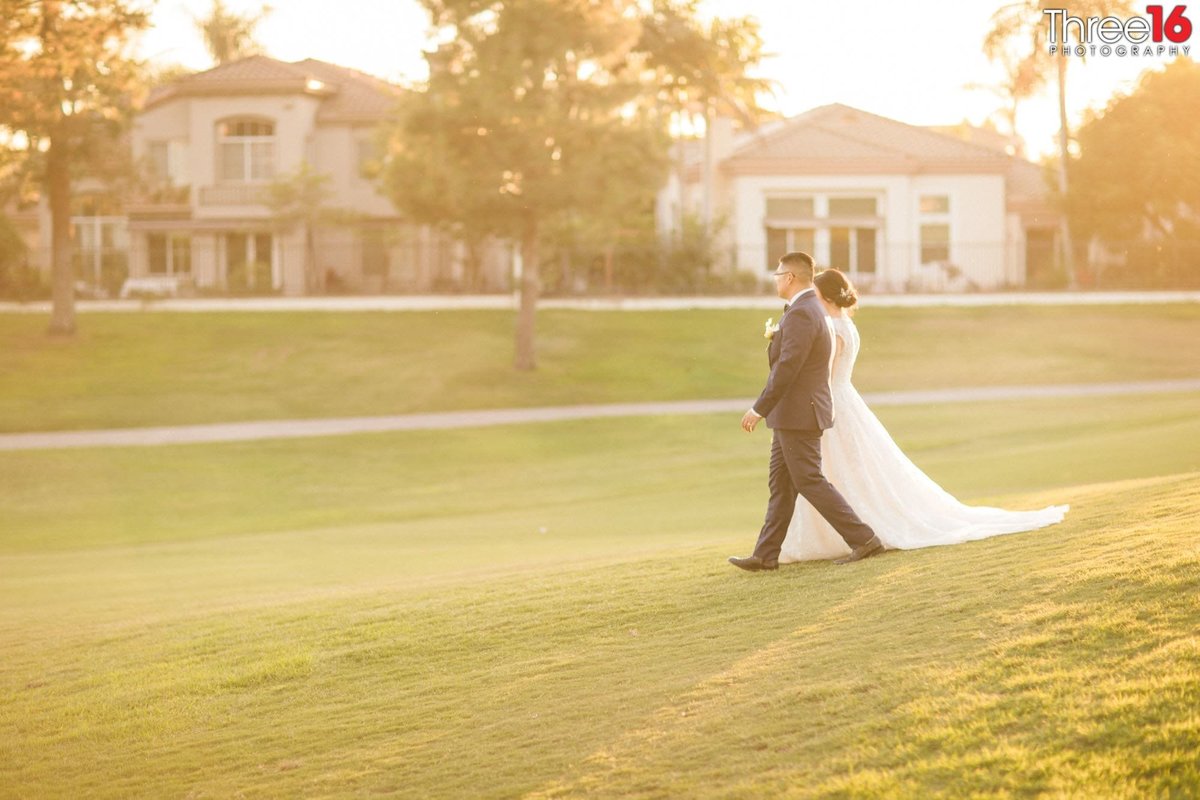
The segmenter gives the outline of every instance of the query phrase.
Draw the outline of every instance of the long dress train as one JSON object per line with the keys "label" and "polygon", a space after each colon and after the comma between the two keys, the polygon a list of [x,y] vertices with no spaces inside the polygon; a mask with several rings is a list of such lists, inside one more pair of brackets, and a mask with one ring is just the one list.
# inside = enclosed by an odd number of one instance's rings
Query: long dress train
{"label": "long dress train", "polygon": [[[837,338],[831,381],[835,413],[834,425],[822,437],[823,473],[889,549],[909,549],[952,544],[1040,528],[1060,522],[1070,506],[1051,506],[1038,511],[1010,511],[997,508],[965,505],[946,492],[906,457],[851,383],[851,375],[860,344],[859,333],[849,317],[831,318]],[[834,559],[851,551],[844,541],[804,498],[800,496],[781,551],[780,562]]]}

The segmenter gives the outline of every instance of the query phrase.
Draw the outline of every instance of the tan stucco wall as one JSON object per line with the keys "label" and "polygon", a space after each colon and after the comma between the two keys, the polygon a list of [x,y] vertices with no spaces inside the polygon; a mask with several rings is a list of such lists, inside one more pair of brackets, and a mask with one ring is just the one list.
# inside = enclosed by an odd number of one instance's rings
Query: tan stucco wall
{"label": "tan stucco wall", "polygon": [[[768,195],[860,195],[878,197],[882,222],[879,245],[879,267],[874,279],[880,287],[902,290],[919,264],[921,223],[929,220],[921,216],[918,205],[921,195],[947,195],[950,199],[949,223],[951,232],[950,259],[973,281],[984,288],[1000,287],[1013,272],[1006,262],[1008,244],[1003,175],[860,175],[748,176],[732,180],[732,237],[738,268],[759,273],[766,269],[766,235],[764,223]],[[829,239],[818,230],[814,256],[820,265],[829,261]]]}
{"label": "tan stucco wall", "polygon": [[314,130],[313,167],[330,178],[328,186],[332,193],[330,205],[371,216],[393,216],[397,213],[391,203],[377,190],[374,182],[362,176],[360,158],[360,141],[371,141],[374,135],[374,128],[370,126],[331,125],[321,125]]}

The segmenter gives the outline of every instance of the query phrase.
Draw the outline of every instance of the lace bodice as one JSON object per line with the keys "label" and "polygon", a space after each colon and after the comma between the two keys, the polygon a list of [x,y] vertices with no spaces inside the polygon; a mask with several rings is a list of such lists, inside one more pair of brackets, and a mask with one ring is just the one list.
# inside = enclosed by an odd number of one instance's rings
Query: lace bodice
{"label": "lace bodice", "polygon": [[860,346],[860,339],[855,324],[847,317],[834,317],[830,319],[835,335],[835,354],[831,372],[831,386],[838,387],[850,385],[853,368]]}

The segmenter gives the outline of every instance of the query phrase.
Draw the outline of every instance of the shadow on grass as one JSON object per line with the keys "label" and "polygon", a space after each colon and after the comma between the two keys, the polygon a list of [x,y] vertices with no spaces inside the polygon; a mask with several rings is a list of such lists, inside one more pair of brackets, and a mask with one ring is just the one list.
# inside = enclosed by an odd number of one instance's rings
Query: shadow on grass
{"label": "shadow on grass", "polygon": [[[1200,505],[1195,475],[1085,489],[1069,497],[1074,510],[1062,526],[951,547],[889,553],[852,566],[800,563],[753,576],[725,564],[726,548],[680,549],[621,564],[582,568],[570,564],[462,586],[334,598],[163,625],[106,644],[47,653],[48,662],[86,659],[86,669],[14,693],[2,719],[10,765],[1,777],[11,787],[67,796],[85,785],[97,796],[178,795],[356,795],[383,791],[414,796],[931,796],[1064,794],[1077,796],[1183,794],[1200,785],[1194,758],[1200,739],[1194,708],[1200,704],[1195,518]],[[1148,510],[1174,507],[1175,515],[1147,517]]]}

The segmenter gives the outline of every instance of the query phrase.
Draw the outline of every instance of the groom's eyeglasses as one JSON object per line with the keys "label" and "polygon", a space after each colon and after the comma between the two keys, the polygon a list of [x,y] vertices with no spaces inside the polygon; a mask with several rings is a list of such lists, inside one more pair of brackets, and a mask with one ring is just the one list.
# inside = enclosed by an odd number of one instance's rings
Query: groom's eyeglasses
{"label": "groom's eyeglasses", "polygon": [[787,270],[782,272],[774,272],[772,276],[777,278],[789,275],[793,275],[795,274]]}

